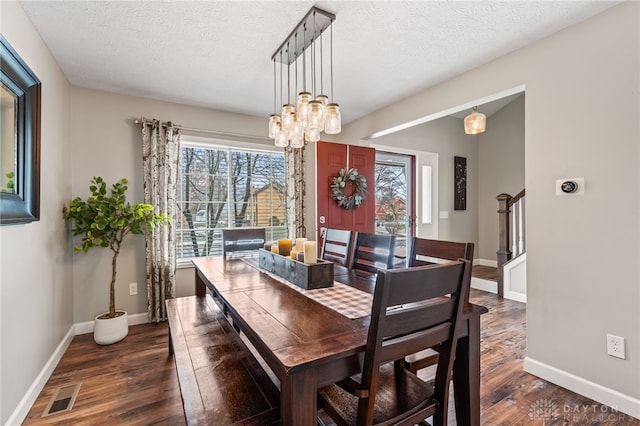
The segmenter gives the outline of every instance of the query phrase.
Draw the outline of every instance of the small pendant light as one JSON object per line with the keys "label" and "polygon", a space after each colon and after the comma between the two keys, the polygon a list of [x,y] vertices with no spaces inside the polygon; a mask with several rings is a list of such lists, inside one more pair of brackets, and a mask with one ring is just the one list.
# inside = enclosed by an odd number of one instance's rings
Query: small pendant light
{"label": "small pendant light", "polygon": [[465,134],[476,134],[483,133],[486,129],[486,115],[482,113],[477,112],[477,107],[474,107],[472,113],[465,117],[464,122]]}

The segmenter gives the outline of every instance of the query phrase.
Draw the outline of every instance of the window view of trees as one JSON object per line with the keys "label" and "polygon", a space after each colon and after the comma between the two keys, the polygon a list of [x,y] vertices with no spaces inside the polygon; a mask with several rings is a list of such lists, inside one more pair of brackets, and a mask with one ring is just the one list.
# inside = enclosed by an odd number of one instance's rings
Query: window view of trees
{"label": "window view of trees", "polygon": [[406,237],[407,230],[406,209],[407,186],[406,177],[406,173],[404,165],[376,163],[376,233],[395,235],[401,237]]}
{"label": "window view of trees", "polygon": [[243,227],[265,227],[268,241],[281,238],[286,234],[286,219],[284,165],[284,157],[283,153],[243,150],[220,147],[204,147],[183,142],[180,155],[180,167],[178,179],[178,197],[179,217],[175,218],[178,245],[177,250],[177,260],[186,260],[198,256],[220,255],[222,251],[221,229]]}

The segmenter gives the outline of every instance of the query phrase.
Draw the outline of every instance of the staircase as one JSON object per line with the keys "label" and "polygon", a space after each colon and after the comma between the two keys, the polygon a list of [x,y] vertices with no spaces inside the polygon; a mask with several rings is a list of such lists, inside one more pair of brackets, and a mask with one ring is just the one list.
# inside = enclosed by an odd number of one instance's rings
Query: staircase
{"label": "staircase", "polygon": [[516,195],[512,196],[504,193],[497,196],[499,221],[499,249],[497,253],[497,284],[499,296],[526,303],[526,251],[525,228],[525,188]]}

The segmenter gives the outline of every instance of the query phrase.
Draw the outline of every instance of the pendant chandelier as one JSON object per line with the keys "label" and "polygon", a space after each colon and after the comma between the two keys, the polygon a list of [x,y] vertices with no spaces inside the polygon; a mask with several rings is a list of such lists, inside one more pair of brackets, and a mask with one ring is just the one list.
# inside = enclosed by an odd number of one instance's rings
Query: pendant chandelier
{"label": "pendant chandelier", "polygon": [[476,134],[483,133],[486,128],[486,115],[482,113],[477,112],[477,107],[474,107],[472,113],[465,117],[464,122],[465,134]]}
{"label": "pendant chandelier", "polygon": [[[338,134],[341,130],[341,116],[339,108],[333,97],[333,74],[332,53],[333,41],[331,24],[335,19],[335,15],[313,6],[272,56],[273,68],[273,85],[274,111],[269,118],[269,137],[274,140],[277,147],[303,148],[306,142],[318,142],[321,132],[328,134]],[[330,43],[327,62],[325,60],[326,51],[323,47],[324,32],[328,27],[330,31]],[[325,94],[325,75],[324,68],[325,62],[329,63],[329,83],[331,98]],[[278,94],[282,109],[278,110]],[[291,98],[292,91],[295,99]]]}

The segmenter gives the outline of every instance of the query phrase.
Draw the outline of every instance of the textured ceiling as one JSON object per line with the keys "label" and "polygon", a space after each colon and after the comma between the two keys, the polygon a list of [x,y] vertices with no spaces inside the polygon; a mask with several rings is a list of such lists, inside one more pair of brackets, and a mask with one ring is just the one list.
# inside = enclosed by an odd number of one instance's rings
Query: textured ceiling
{"label": "textured ceiling", "polygon": [[620,2],[570,1],[358,1],[313,2],[305,1],[133,1],[21,1],[22,6],[71,83],[80,86],[266,117],[273,111],[273,66],[270,57],[313,4],[337,15],[333,26],[335,99],[340,105],[345,123],[492,60],[596,14]]}

